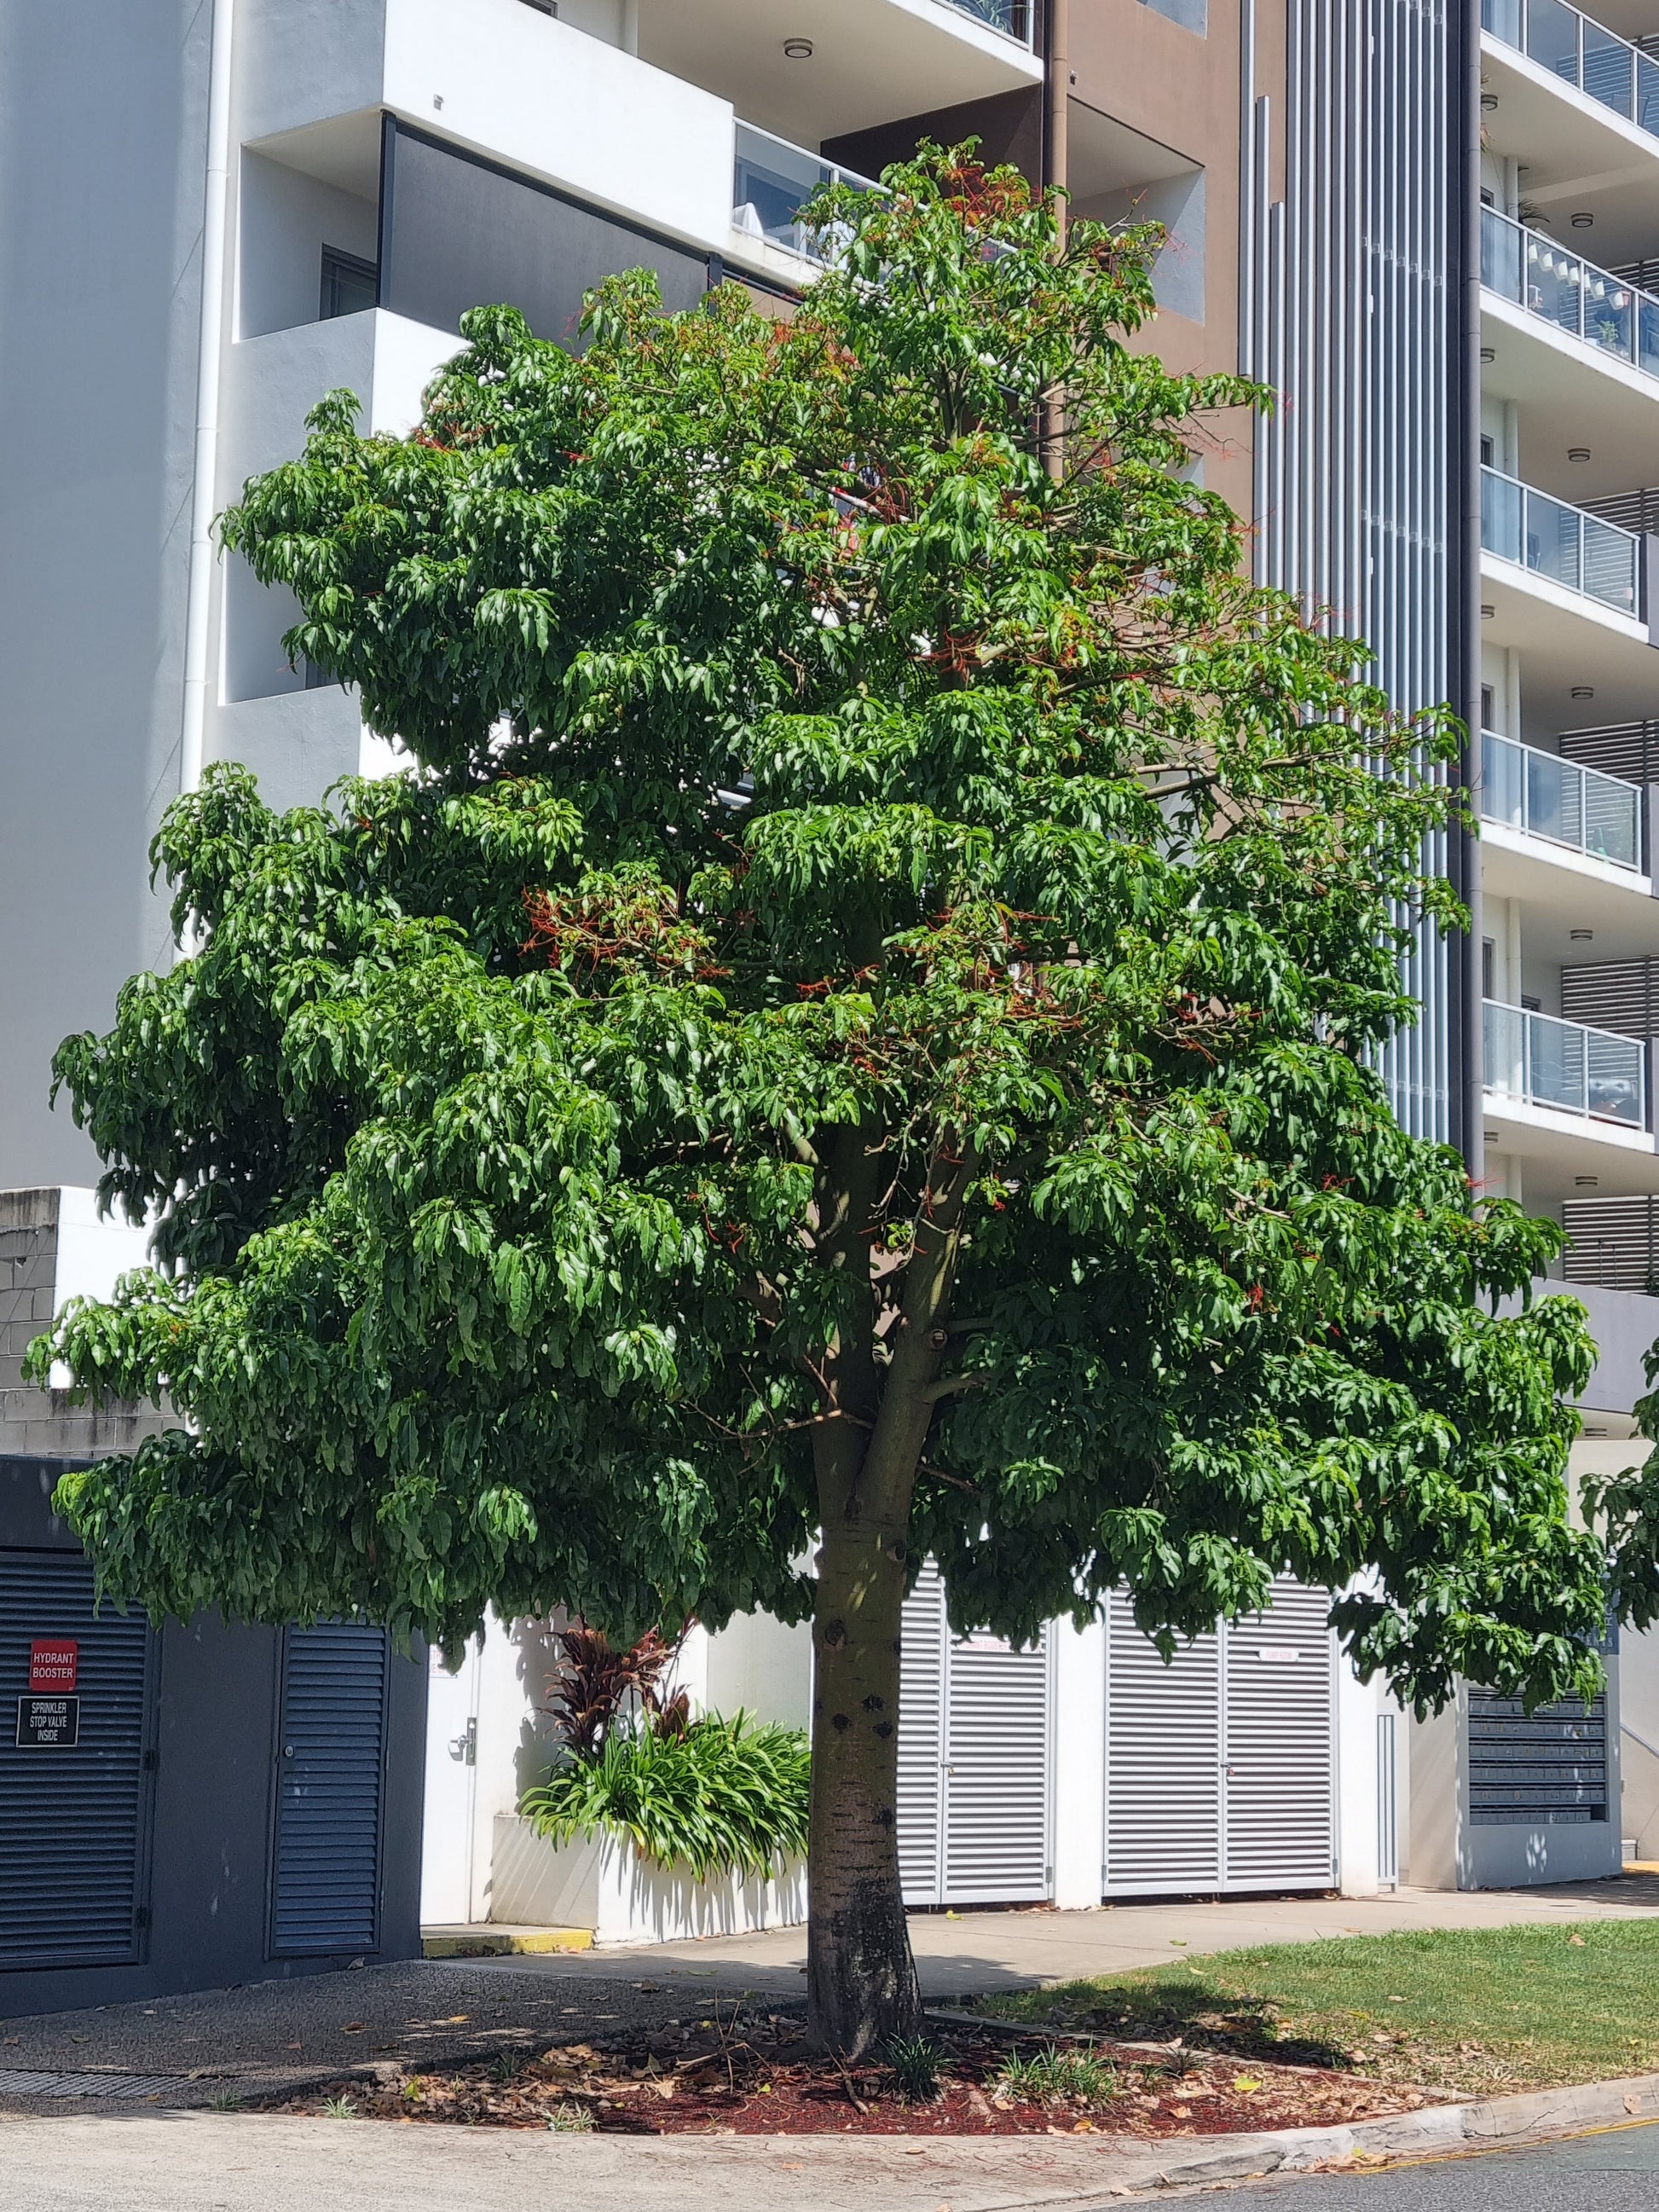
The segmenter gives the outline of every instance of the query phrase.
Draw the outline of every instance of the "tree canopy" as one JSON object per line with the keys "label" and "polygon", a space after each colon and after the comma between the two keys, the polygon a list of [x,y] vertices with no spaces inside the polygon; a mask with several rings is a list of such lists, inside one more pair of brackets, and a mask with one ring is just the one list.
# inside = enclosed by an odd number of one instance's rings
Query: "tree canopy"
{"label": "tree canopy", "polygon": [[[788,320],[729,284],[673,317],[638,274],[600,288],[580,354],[536,339],[509,309],[476,311],[412,437],[363,436],[349,393],[317,408],[303,456],[248,485],[224,542],[304,610],[290,641],[407,750],[407,770],[280,816],[228,765],[171,810],[156,844],[185,956],[125,987],[112,1032],[67,1042],[58,1073],[106,1163],[106,1198],[158,1222],[161,1276],[66,1313],[43,1349],[104,1393],[168,1395],[182,1425],[64,1483],[61,1495],[112,1591],[156,1607],[277,1620],[353,1610],[456,1645],[483,1618],[568,1607],[616,1633],[756,1607],[817,1621],[813,2002],[845,2048],[906,2016],[902,1966],[867,2000],[902,1934],[890,1837],[897,1601],[925,1553],[940,1562],[954,1621],[1024,1638],[1121,1586],[1166,1640],[1259,1605],[1279,1572],[1334,1588],[1347,1648],[1411,1700],[1439,1702],[1460,1673],[1543,1698],[1595,1687],[1607,1560],[1568,1514],[1565,1458],[1590,1352],[1580,1308],[1528,1295],[1559,1232],[1472,1193],[1460,1157],[1402,1133],[1370,1060],[1401,1022],[1403,932],[1456,914],[1420,856],[1452,811],[1450,720],[1395,716],[1343,638],[1249,580],[1237,519],[1197,478],[1229,410],[1264,398],[1236,378],[1176,378],[1127,342],[1151,313],[1150,235],[1057,221],[1013,175],[935,153],[823,204],[837,258]],[[1043,439],[1063,393],[1064,462]]]}

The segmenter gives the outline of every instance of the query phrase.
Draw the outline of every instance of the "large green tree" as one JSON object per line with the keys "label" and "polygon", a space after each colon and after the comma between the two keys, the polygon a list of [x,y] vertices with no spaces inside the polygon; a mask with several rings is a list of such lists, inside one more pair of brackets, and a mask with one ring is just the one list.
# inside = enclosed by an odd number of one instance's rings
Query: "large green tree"
{"label": "large green tree", "polygon": [[[98,1391],[167,1396],[188,1425],[64,1482],[62,1497],[112,1590],[153,1607],[274,1620],[351,1610],[456,1645],[482,1619],[569,1607],[616,1633],[758,1606],[814,1622],[810,2005],[822,2035],[856,2052],[915,2017],[894,1840],[900,1602],[922,1556],[939,1560],[955,1620],[1023,1638],[1122,1585],[1166,1641],[1261,1602],[1277,1572],[1346,1589],[1334,1614],[1355,1661],[1431,1703],[1462,1673],[1543,1697],[1595,1687],[1605,1559],[1568,1517],[1564,1467],[1589,1346],[1570,1301],[1486,1310],[1540,1272],[1553,1232],[1472,1196],[1459,1158],[1401,1133],[1369,1058],[1401,1021],[1399,915],[1454,911],[1419,869],[1425,833],[1449,818],[1447,722],[1395,720],[1344,642],[1249,582],[1235,518],[1194,479],[1217,413],[1260,398],[1236,379],[1178,379],[1124,343],[1151,313],[1147,237],[1057,222],[1013,175],[935,155],[827,206],[840,258],[787,322],[729,286],[674,318],[638,276],[602,288],[580,355],[536,341],[512,312],[479,310],[410,438],[362,437],[349,394],[319,407],[303,457],[249,485],[224,539],[304,610],[291,647],[356,692],[410,769],[280,816],[229,766],[171,810],[157,843],[185,957],[126,987],[111,1035],[69,1041],[58,1073],[106,1161],[109,1200],[158,1218],[162,1277],[67,1314],[43,1348]],[[1063,394],[1064,465],[1042,441]]]}

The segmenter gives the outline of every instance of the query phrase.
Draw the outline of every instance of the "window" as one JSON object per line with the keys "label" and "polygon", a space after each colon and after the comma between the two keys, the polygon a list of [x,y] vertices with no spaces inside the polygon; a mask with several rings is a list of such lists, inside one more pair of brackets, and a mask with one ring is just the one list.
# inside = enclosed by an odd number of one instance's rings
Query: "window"
{"label": "window", "polygon": [[379,290],[378,270],[375,264],[326,245],[322,249],[319,319],[330,319],[362,312],[377,306]]}
{"label": "window", "polygon": [[1482,996],[1490,1001],[1496,999],[1495,972],[1495,941],[1488,937],[1483,939],[1481,951],[1482,956]]}
{"label": "window", "polygon": [[1492,435],[1482,434],[1480,440],[1480,458],[1482,465],[1487,466],[1495,466],[1495,442]]}
{"label": "window", "polygon": [[1481,726],[1483,729],[1491,730],[1495,728],[1495,690],[1493,686],[1483,684],[1480,687],[1480,708]]}

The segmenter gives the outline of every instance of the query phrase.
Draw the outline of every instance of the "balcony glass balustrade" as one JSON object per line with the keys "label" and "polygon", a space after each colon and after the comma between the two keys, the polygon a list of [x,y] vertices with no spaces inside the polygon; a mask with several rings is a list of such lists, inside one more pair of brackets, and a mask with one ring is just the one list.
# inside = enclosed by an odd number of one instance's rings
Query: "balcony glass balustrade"
{"label": "balcony glass balustrade", "polygon": [[988,25],[1029,47],[1033,42],[1036,11],[1031,0],[946,0],[946,4],[960,12]]}
{"label": "balcony glass balustrade", "polygon": [[1569,252],[1543,233],[1524,227],[1492,207],[1481,209],[1481,279],[1483,286],[1600,351],[1607,352],[1650,376],[1659,379],[1659,298]]}
{"label": "balcony glass balustrade", "polygon": [[737,125],[733,195],[733,227],[823,266],[833,258],[836,243],[834,235],[800,220],[800,210],[822,185],[843,183],[862,191],[878,189],[873,181],[856,173],[824,161],[816,155],[741,121]]}
{"label": "balcony glass balustrade", "polygon": [[1632,533],[1532,488],[1491,467],[1482,467],[1482,545],[1485,550],[1620,612],[1634,615],[1638,607],[1639,571],[1638,540]]}
{"label": "balcony glass balustrade", "polygon": [[1638,787],[1604,773],[1492,732],[1482,732],[1481,818],[1511,827],[1546,841],[1638,872],[1641,866],[1641,793]]}
{"label": "balcony glass balustrade", "polygon": [[1481,27],[1595,101],[1659,137],[1659,64],[1622,38],[1560,0],[1482,0]]}
{"label": "balcony glass balustrade", "polygon": [[1484,1001],[1484,1083],[1487,1093],[1638,1129],[1649,1128],[1645,1045],[1642,1041],[1490,1000]]}

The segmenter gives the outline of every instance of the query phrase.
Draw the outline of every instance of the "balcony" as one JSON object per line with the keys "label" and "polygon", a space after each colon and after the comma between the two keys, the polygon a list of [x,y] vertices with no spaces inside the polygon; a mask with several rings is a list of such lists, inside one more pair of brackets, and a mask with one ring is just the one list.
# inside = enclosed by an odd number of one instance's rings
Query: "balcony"
{"label": "balcony", "polygon": [[1481,0],[1481,28],[1586,96],[1646,132],[1659,138],[1659,64],[1622,38],[1559,0]]}
{"label": "balcony", "polygon": [[946,4],[1012,39],[1029,49],[1033,46],[1035,32],[1035,8],[1032,0],[946,0]]}
{"label": "balcony", "polygon": [[1634,618],[1640,612],[1642,580],[1638,543],[1635,534],[1523,483],[1489,466],[1482,466],[1481,534],[1482,549],[1559,586]]}
{"label": "balcony", "polygon": [[842,184],[861,191],[878,189],[870,179],[819,159],[815,154],[740,121],[736,127],[732,227],[741,240],[760,240],[817,265],[825,265],[833,256],[836,241],[799,220],[801,209],[823,185]]}
{"label": "balcony", "polygon": [[1485,289],[1523,308],[1558,331],[1659,380],[1659,299],[1567,250],[1544,233],[1522,225],[1491,206],[1481,210],[1481,282]]}
{"label": "balcony", "polygon": [[1493,732],[1483,732],[1480,811],[1482,821],[1504,825],[1547,842],[1640,875],[1643,793],[1634,785]]}
{"label": "balcony", "polygon": [[1484,1079],[1487,1095],[1634,1131],[1648,1129],[1647,1048],[1643,1041],[1486,1000],[1484,1004]]}

